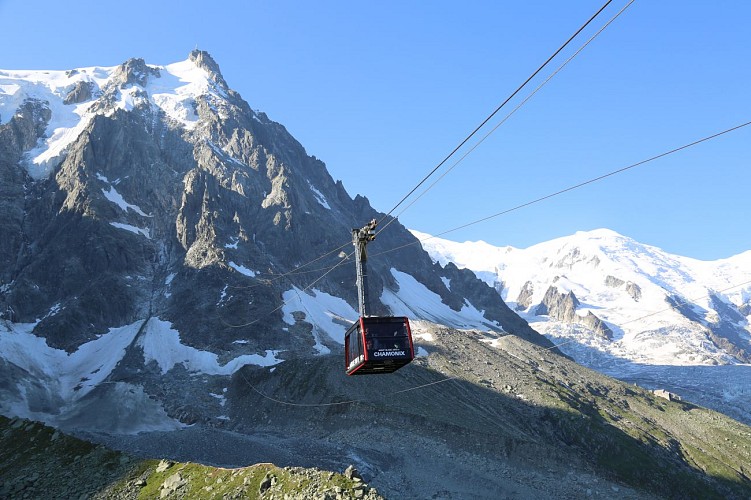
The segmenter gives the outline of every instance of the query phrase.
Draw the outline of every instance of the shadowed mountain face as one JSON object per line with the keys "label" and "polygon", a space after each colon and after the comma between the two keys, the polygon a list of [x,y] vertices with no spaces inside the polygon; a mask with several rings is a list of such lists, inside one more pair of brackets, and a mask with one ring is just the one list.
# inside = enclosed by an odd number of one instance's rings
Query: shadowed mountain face
{"label": "shadowed mountain face", "polygon": [[[340,350],[347,325],[357,317],[351,231],[376,218],[384,229],[369,247],[370,313],[407,315],[454,326],[503,330],[544,345],[551,345],[507,307],[497,294],[468,271],[435,265],[401,224],[377,212],[363,196],[349,197],[342,184],[331,179],[323,162],[313,157],[279,124],[251,108],[224,80],[215,61],[206,52],[194,51],[186,61],[159,67],[134,58],[117,67],[45,72],[0,71],[0,84],[13,91],[0,94],[0,226],[0,326],[7,334],[2,348],[3,412],[62,419],[61,410],[77,415],[74,405],[122,382],[130,383],[138,400],[159,394],[167,399],[175,380],[190,384],[190,374],[225,377],[245,363],[312,355]],[[192,422],[206,417],[197,409],[187,419]]]}
{"label": "shadowed mountain face", "polygon": [[745,498],[751,490],[746,464],[751,457],[751,429],[737,421],[693,404],[656,397],[650,391],[603,376],[568,359],[511,335],[455,330],[417,324],[416,341],[422,356],[390,376],[346,377],[339,356],[328,355],[292,360],[267,368],[247,366],[235,373],[227,389],[225,411],[229,417],[222,429],[195,426],[181,431],[105,439],[110,445],[152,454],[165,451],[178,460],[200,461],[229,466],[268,460],[278,465],[314,466],[339,471],[353,463],[371,485],[388,498],[653,498]]}
{"label": "shadowed mountain face", "polygon": [[0,498],[72,498],[117,499],[150,498],[206,498],[209,493],[216,498],[255,498],[264,493],[269,497],[294,495],[293,498],[334,497],[338,494],[347,498],[382,499],[376,490],[363,483],[357,471],[349,470],[342,474],[315,469],[291,468],[278,468],[269,463],[234,469],[219,468],[191,463],[177,463],[167,460],[141,459],[78,439],[41,424],[21,419],[8,420],[0,415]]}

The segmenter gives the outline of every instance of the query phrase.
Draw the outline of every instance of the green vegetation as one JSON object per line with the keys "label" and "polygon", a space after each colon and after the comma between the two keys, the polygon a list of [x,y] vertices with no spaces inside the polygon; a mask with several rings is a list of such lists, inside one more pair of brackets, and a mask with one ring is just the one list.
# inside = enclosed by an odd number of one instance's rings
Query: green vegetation
{"label": "green vegetation", "polygon": [[[560,384],[546,382],[545,389],[539,398],[547,407],[543,418],[555,429],[562,441],[592,454],[594,463],[607,474],[624,483],[669,497],[696,498],[725,498],[729,495],[743,497],[749,494],[749,479],[742,471],[748,457],[751,442],[742,430],[745,426],[719,414],[684,402],[663,400],[643,390],[629,390],[629,394],[613,394],[613,387],[599,386],[588,383],[585,390],[573,391]],[[728,446],[732,442],[735,449],[742,448],[746,453],[729,453]],[[714,448],[709,452],[703,451],[702,446]]]}
{"label": "green vegetation", "polygon": [[173,463],[165,461],[149,461],[149,466],[137,476],[131,476],[122,482],[136,482],[140,487],[138,498],[146,499],[174,495],[189,498],[213,499],[234,498],[307,498],[328,493],[331,498],[376,498],[376,492],[359,481],[350,479],[340,474],[300,468],[282,468],[269,464],[259,464],[248,467],[235,469],[225,469],[190,463]]}
{"label": "green vegetation", "polygon": [[162,498],[217,499],[233,498],[296,499],[320,498],[341,499],[355,498],[374,499],[381,498],[376,491],[368,486],[355,474],[350,477],[337,473],[305,468],[281,468],[271,464],[258,464],[242,468],[228,469],[191,463],[177,463],[165,460],[136,460],[127,455],[68,436],[42,424],[19,419],[10,420],[0,416],[0,498],[78,498],[84,495],[96,498],[138,498],[143,499]]}

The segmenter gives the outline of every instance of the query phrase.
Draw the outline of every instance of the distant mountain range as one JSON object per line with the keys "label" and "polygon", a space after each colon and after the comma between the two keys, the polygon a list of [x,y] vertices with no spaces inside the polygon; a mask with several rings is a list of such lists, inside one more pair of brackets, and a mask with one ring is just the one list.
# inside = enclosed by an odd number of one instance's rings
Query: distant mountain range
{"label": "distant mountain range", "polygon": [[413,231],[434,260],[442,265],[451,262],[462,268],[471,269],[484,281],[498,290],[506,303],[528,321],[533,327],[561,345],[561,349],[595,367],[623,360],[633,363],[668,365],[705,365],[751,363],[751,251],[717,261],[702,261],[670,254],[658,248],[640,243],[607,229],[598,229],[541,243],[525,249],[493,246],[483,242],[458,243]]}
{"label": "distant mountain range", "polygon": [[650,388],[667,388],[696,402],[751,424],[751,294],[751,251],[716,261],[703,261],[671,254],[606,229],[598,229],[544,242],[525,249],[493,246],[481,241],[459,243],[412,231],[434,260],[443,265],[451,262],[462,268],[471,269],[488,284],[494,286],[509,306],[557,345],[559,349],[584,365],[606,374]]}

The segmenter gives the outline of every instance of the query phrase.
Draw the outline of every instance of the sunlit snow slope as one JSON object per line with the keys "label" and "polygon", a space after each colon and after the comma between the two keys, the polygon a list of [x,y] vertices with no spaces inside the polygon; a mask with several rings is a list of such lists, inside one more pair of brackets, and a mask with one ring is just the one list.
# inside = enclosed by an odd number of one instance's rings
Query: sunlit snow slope
{"label": "sunlit snow slope", "polygon": [[[143,82],[134,81],[128,88],[118,88],[122,77],[121,66],[80,68],[66,71],[34,71],[0,70],[0,124],[7,123],[22,103],[30,99],[45,103],[51,113],[51,118],[47,126],[46,137],[39,141],[36,148],[26,153],[26,166],[33,179],[45,178],[49,175],[65,153],[67,148],[83,131],[96,114],[109,116],[117,109],[130,110],[146,102],[163,111],[167,117],[186,129],[190,130],[198,124],[198,117],[195,111],[195,96],[213,94],[221,98],[225,93],[209,76],[207,72],[189,60],[163,66],[146,66],[156,78],[143,78]],[[106,110],[101,109],[102,103],[98,98],[109,91],[113,97]]]}
{"label": "sunlit snow slope", "polygon": [[[667,365],[687,365],[748,363],[751,350],[751,251],[718,261],[703,261],[670,254],[658,248],[642,244],[610,230],[600,229],[553,240],[524,249],[493,246],[481,241],[458,243],[413,231],[433,259],[443,264],[449,261],[474,271],[478,277],[500,290],[504,300],[537,330],[546,335],[579,361],[596,368],[606,368],[614,364],[633,363]],[[552,319],[540,306],[551,287],[562,295],[572,292],[578,302],[573,320]],[[613,332],[610,340],[594,332],[580,320],[590,311]]]}

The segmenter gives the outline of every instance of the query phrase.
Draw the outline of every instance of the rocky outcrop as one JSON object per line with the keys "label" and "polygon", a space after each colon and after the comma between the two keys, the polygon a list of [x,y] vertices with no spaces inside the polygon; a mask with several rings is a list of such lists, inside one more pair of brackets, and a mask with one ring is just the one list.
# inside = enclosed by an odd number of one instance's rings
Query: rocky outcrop
{"label": "rocky outcrop", "polygon": [[709,337],[713,343],[730,354],[742,363],[747,363],[751,362],[751,344],[746,328],[748,324],[745,317],[738,307],[731,303],[723,301],[717,294],[710,294],[710,298],[713,308],[717,315],[715,320],[707,322],[707,326],[709,330]]}
{"label": "rocky outcrop", "polygon": [[541,303],[535,310],[535,315],[547,315],[552,318],[560,321],[569,322],[575,322],[576,317],[576,309],[579,305],[579,302],[572,290],[565,293],[560,292],[556,286],[550,286],[546,292]]}
{"label": "rocky outcrop", "polygon": [[132,58],[119,66],[112,78],[111,83],[120,87],[133,84],[141,86],[145,86],[150,76],[157,78],[161,75],[159,69],[147,65],[143,59],[139,58]]}
{"label": "rocky outcrop", "polygon": [[614,288],[619,288],[623,287],[624,289],[634,301],[638,302],[641,297],[641,288],[636,284],[630,281],[627,282],[620,279],[611,275],[607,275],[605,279],[605,285]]}
{"label": "rocky outcrop", "polygon": [[607,275],[605,279],[605,285],[614,288],[618,288],[624,284],[625,282],[622,280],[611,275]]}
{"label": "rocky outcrop", "polygon": [[527,281],[523,286],[517,298],[517,303],[516,310],[520,311],[525,310],[531,305],[531,300],[534,293],[534,286],[531,281]]}
{"label": "rocky outcrop", "polygon": [[583,317],[577,314],[576,310],[580,303],[572,291],[562,293],[555,285],[548,288],[540,305],[535,308],[535,315],[547,315],[552,319],[567,323],[584,325],[597,334],[602,337],[611,340],[613,336],[613,332],[606,324],[590,311]]}
{"label": "rocky outcrop", "polygon": [[638,285],[630,281],[626,283],[625,291],[633,298],[633,300],[637,302],[641,299],[642,293],[641,289]]}
{"label": "rocky outcrop", "polygon": [[580,263],[586,263],[595,268],[600,265],[600,258],[596,255],[589,257],[577,247],[563,249],[556,258],[551,260],[550,266],[555,268],[568,269],[573,269],[574,266]]}
{"label": "rocky outcrop", "polygon": [[207,71],[210,75],[211,79],[222,87],[226,89],[228,86],[222,75],[219,66],[216,62],[210,55],[208,52],[196,49],[190,52],[189,57],[197,66]]}
{"label": "rocky outcrop", "polygon": [[586,326],[598,335],[608,340],[612,340],[613,336],[612,330],[600,319],[590,311],[583,317],[578,317],[578,322]]}
{"label": "rocky outcrop", "polygon": [[66,96],[62,103],[67,105],[74,104],[78,104],[87,101],[92,97],[94,86],[92,82],[84,81],[78,81]]}
{"label": "rocky outcrop", "polygon": [[[19,164],[22,158],[23,153],[34,147],[39,139],[44,135],[51,113],[47,103],[37,100],[29,99],[23,103],[7,123],[0,125],[0,235],[0,285],[9,284],[13,278],[12,267],[7,264],[16,259],[24,244],[25,195],[27,187],[31,180],[28,174]],[[10,304],[3,304],[4,294],[0,293],[0,314],[6,311]]]}

